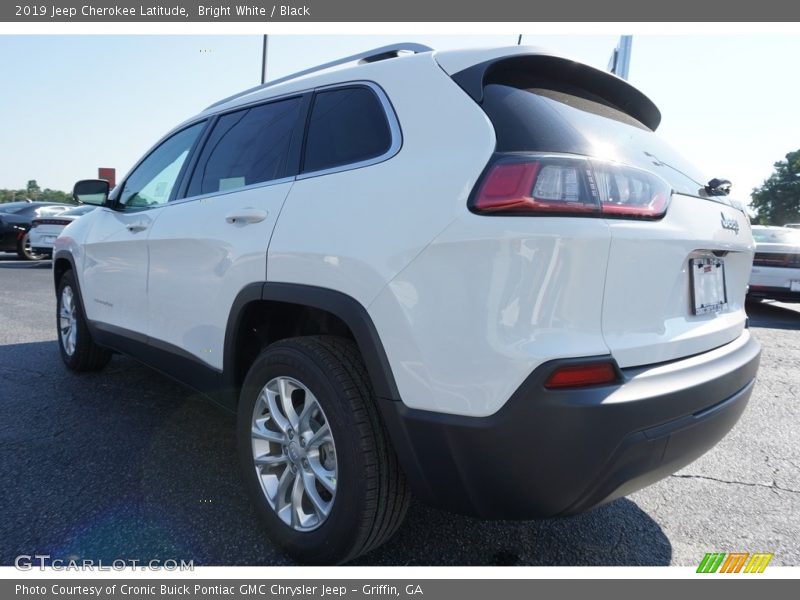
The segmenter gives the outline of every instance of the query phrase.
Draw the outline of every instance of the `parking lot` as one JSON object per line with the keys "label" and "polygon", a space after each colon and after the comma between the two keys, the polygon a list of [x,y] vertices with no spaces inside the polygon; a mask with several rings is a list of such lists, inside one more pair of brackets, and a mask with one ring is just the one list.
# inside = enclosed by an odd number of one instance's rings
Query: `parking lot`
{"label": "parking lot", "polygon": [[[18,554],[49,554],[57,558],[194,560],[196,565],[290,564],[265,538],[242,490],[235,453],[234,419],[198,395],[127,358],[116,356],[102,374],[77,375],[67,371],[60,362],[55,331],[55,303],[49,262],[25,263],[0,253],[0,515],[0,564],[11,565]],[[705,457],[656,485],[584,515],[566,519],[525,522],[488,522],[452,515],[413,503],[403,529],[389,544],[359,559],[358,564],[401,565],[697,565],[705,552],[774,552],[773,565],[800,565],[800,409],[800,306],[761,304],[750,309],[750,326],[764,348],[758,384],[746,412],[734,431]]]}

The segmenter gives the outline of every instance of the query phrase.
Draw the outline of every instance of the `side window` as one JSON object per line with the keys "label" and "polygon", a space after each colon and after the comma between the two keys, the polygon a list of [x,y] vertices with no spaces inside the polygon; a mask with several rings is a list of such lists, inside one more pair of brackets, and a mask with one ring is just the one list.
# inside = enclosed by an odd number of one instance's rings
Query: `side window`
{"label": "side window", "polygon": [[187,192],[188,196],[218,192],[281,178],[285,175],[290,144],[302,100],[298,97],[249,108],[226,114],[220,117],[208,138],[196,166]]}
{"label": "side window", "polygon": [[120,203],[128,207],[149,207],[167,203],[185,162],[195,142],[205,126],[205,122],[201,122],[184,129],[167,139],[144,159],[128,177],[125,182],[119,199]]}
{"label": "side window", "polygon": [[380,156],[391,148],[391,132],[384,110],[378,97],[371,89],[361,86],[335,89],[317,93],[314,99],[306,140],[303,172],[312,172],[366,160]]}

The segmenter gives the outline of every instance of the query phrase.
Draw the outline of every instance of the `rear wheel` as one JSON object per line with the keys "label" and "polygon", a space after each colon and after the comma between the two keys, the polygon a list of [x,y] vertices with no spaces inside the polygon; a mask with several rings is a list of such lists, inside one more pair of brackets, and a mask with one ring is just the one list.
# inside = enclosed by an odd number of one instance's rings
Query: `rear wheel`
{"label": "rear wheel", "polygon": [[279,341],[268,347],[253,363],[244,382],[238,410],[238,432],[239,450],[247,486],[270,538],[300,562],[319,564],[343,563],[378,546],[392,536],[403,520],[411,495],[377,411],[376,399],[357,348],[352,341],[332,336],[308,336]]}
{"label": "rear wheel", "polygon": [[91,336],[77,289],[73,272],[68,270],[61,278],[59,282],[57,300],[57,323],[60,353],[63,361],[68,368],[77,371],[90,371],[99,370],[106,366],[112,356],[110,351],[95,344]]}
{"label": "rear wheel", "polygon": [[26,232],[22,238],[17,243],[17,255],[23,260],[30,260],[32,261],[44,259],[44,254],[39,254],[33,251],[30,244],[29,232]]}

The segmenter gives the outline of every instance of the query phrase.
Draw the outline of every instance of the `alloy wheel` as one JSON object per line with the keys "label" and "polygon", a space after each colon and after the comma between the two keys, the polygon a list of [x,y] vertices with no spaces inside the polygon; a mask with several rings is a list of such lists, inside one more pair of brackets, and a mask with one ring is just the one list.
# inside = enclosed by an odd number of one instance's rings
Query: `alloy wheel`
{"label": "alloy wheel", "polygon": [[322,525],[330,514],[336,495],[338,465],[334,441],[327,417],[313,393],[302,383],[290,377],[278,377],[269,381],[261,390],[253,411],[251,431],[251,446],[256,473],[269,506],[284,523],[296,531],[311,531]]}
{"label": "alloy wheel", "polygon": [[71,357],[74,354],[76,346],[77,326],[77,316],[75,298],[71,287],[68,285],[63,288],[61,295],[61,300],[59,312],[59,335],[62,346],[66,354]]}

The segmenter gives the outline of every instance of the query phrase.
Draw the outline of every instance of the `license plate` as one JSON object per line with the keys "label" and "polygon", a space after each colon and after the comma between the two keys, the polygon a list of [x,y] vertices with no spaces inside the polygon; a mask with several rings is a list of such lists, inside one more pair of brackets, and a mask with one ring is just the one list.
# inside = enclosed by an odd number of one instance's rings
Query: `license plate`
{"label": "license plate", "polygon": [[56,236],[43,236],[41,240],[45,243],[51,244],[55,242]]}
{"label": "license plate", "polygon": [[800,292],[800,281],[795,280],[791,280],[793,281],[790,281],[790,291],[795,292]]}
{"label": "license plate", "polygon": [[698,316],[723,311],[727,304],[727,297],[725,283],[724,262],[722,258],[695,258],[690,260],[691,282],[693,313]]}

